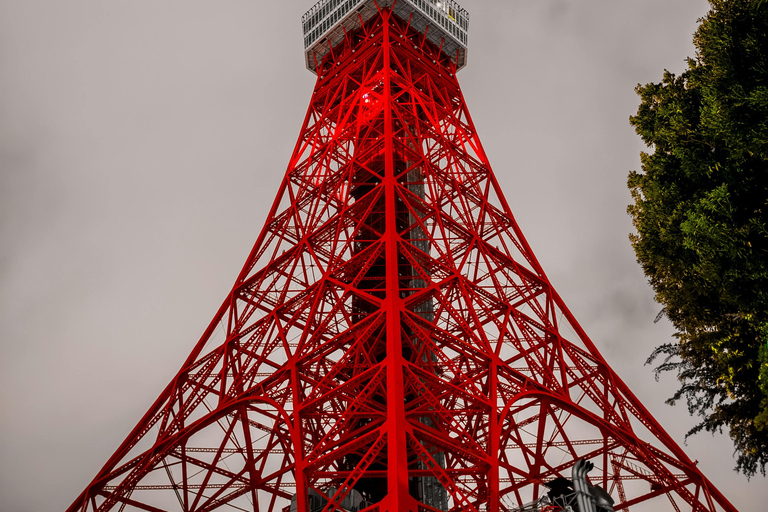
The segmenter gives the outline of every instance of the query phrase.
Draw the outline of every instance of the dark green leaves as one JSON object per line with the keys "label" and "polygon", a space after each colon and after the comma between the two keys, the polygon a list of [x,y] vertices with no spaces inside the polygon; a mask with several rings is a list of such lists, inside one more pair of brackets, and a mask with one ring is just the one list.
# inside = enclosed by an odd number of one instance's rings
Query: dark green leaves
{"label": "dark green leaves", "polygon": [[690,432],[728,428],[738,454],[737,468],[748,475],[764,470],[768,461],[768,13],[768,2],[757,0],[710,0],[712,8],[694,36],[697,55],[679,77],[665,71],[662,81],[636,87],[642,103],[630,122],[653,152],[641,154],[642,172],[630,172],[628,184],[635,202],[628,209],[638,233],[630,237],[638,259],[677,331],[677,343],[659,347],[651,359],[664,356],[658,371],[676,370],[682,386],[671,400],[685,399],[691,412],[700,415],[703,421]]}

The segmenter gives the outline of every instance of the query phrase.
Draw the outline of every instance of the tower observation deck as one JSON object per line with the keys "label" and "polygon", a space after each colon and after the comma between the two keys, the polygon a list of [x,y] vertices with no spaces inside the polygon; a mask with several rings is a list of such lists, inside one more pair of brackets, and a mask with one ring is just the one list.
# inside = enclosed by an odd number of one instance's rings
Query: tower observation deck
{"label": "tower observation deck", "polygon": [[380,8],[391,8],[393,13],[410,24],[410,27],[424,34],[427,39],[438,47],[455,64],[457,71],[466,65],[469,18],[469,13],[452,0],[321,0],[305,13],[302,19],[306,67],[315,74],[317,67],[332,48],[344,40],[346,34],[357,30],[366,22],[378,14]]}

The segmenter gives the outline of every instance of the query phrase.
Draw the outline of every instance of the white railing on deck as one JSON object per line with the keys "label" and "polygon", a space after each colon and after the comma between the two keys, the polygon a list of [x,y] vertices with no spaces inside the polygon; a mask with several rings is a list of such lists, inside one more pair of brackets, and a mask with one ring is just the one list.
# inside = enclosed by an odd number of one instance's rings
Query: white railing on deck
{"label": "white railing on deck", "polygon": [[[368,0],[321,0],[302,16],[302,22],[305,49],[309,48],[319,39],[359,5],[364,4]],[[398,0],[398,1],[410,3],[454,38],[466,48],[468,37],[469,13],[458,5],[454,0]],[[392,0],[382,0],[379,5],[392,5]]]}

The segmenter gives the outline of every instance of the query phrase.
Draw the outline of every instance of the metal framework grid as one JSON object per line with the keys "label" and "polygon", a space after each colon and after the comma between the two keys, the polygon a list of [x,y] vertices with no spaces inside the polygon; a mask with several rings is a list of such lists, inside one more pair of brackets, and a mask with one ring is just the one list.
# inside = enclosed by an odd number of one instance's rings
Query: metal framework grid
{"label": "metal framework grid", "polygon": [[[135,510],[201,512],[216,509],[310,512],[310,494],[325,512],[337,511],[356,492],[364,498],[358,507],[368,511],[504,511],[541,498],[547,481],[566,475],[575,461],[586,457],[598,468],[590,478],[617,498],[616,510],[658,510],[735,511],[609,367],[551,285],[514,220],[482,148],[457,81],[455,63],[405,21],[385,9],[351,33],[324,59],[301,133],[269,217],[232,290],[176,376],[69,511]],[[427,482],[438,497],[426,499]]]}

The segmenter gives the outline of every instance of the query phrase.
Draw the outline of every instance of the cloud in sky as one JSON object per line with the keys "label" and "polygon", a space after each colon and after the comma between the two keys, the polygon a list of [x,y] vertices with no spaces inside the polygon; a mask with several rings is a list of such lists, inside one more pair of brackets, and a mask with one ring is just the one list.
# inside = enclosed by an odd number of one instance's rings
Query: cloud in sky
{"label": "cloud in sky", "polygon": [[[0,473],[1,509],[15,512],[61,510],[83,489],[171,378],[224,299],[264,221],[293,148],[313,86],[313,76],[303,68],[300,18],[312,1],[194,0],[4,0],[0,6]],[[693,423],[682,405],[672,408],[662,403],[676,389],[673,377],[657,383],[643,362],[655,345],[668,341],[672,331],[667,323],[652,324],[659,309],[628,244],[626,173],[638,167],[642,144],[627,122],[638,106],[634,85],[660,79],[664,68],[680,72],[692,50],[691,35],[708,6],[707,1],[631,0],[462,0],[471,15],[468,66],[458,76],[484,146],[516,218],[553,283],[612,366],[679,443]],[[734,472],[728,436],[701,435],[689,441],[686,451],[740,510],[758,510],[768,495],[763,477],[748,482]]]}

